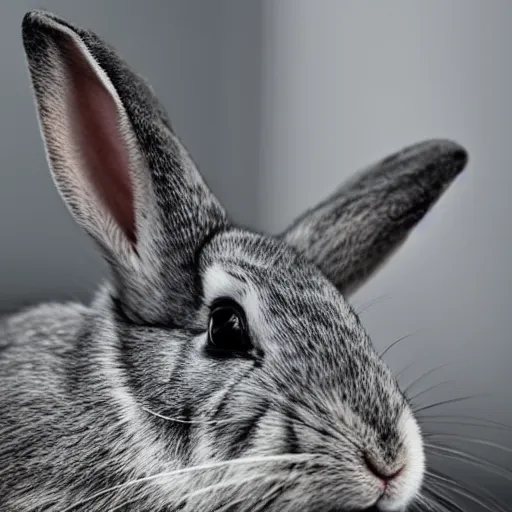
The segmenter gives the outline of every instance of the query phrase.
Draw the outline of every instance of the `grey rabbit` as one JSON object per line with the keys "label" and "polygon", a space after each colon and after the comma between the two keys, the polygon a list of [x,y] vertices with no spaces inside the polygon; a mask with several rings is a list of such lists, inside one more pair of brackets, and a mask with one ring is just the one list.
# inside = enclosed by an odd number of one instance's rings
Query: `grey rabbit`
{"label": "grey rabbit", "polygon": [[22,37],[44,146],[55,185],[78,225],[90,236],[110,266],[112,279],[98,287],[90,305],[49,303],[21,311],[0,323],[0,511],[11,512],[187,511],[199,512],[244,511],[293,512],[403,511],[420,498],[426,465],[422,433],[409,401],[374,348],[348,298],[388,260],[466,166],[467,150],[451,140],[427,140],[407,147],[358,172],[321,203],[308,210],[284,232],[273,236],[250,231],[233,221],[205,183],[149,85],[93,32],[80,28],[48,12],[37,10],[23,16]]}

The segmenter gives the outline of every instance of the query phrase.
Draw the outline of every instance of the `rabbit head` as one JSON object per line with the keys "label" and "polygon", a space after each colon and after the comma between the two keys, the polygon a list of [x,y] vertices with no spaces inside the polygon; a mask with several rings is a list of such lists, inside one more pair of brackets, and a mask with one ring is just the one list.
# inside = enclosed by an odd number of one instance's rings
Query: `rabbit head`
{"label": "rabbit head", "polygon": [[[81,353],[97,388],[109,393],[111,414],[116,414],[127,435],[111,441],[133,475],[147,476],[166,467],[170,470],[142,493],[136,510],[146,510],[141,503],[152,503],[152,510],[365,510],[400,511],[413,501],[421,486],[425,465],[421,433],[409,404],[386,365],[381,360],[347,299],[400,245],[464,167],[468,158],[462,146],[447,140],[429,140],[404,149],[358,173],[323,202],[302,215],[283,234],[268,236],[238,227],[208,188],[149,86],[111,48],[90,31],[74,26],[48,12],[32,11],[23,18],[23,39],[44,143],[54,182],[75,220],[94,240],[112,269],[112,284],[100,290],[88,317],[90,342]],[[93,510],[94,494],[85,510]]]}

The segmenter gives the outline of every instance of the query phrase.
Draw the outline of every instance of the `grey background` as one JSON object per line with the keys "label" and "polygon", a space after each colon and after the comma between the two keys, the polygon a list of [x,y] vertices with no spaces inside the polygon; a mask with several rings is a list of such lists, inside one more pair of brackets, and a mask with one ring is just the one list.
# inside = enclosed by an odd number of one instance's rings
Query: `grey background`
{"label": "grey background", "polygon": [[[510,401],[512,345],[509,333],[512,279],[508,264],[512,240],[511,214],[512,166],[512,61],[509,56],[512,43],[512,2],[505,0],[356,1],[340,0],[184,0],[180,1],[118,0],[48,0],[44,3],[20,0],[4,0],[0,6],[0,60],[2,67],[0,103],[0,312],[48,298],[86,300],[106,269],[86,237],[75,226],[54,189],[45,163],[20,42],[20,19],[32,7],[46,7],[100,33],[118,48],[136,69],[146,75],[169,110],[177,130],[211,186],[238,222],[276,233],[296,215],[326,195],[355,170],[403,146],[430,137],[450,137],[462,143],[471,154],[468,168],[382,271],[351,299],[380,350],[404,334],[412,334],[386,354],[386,359],[406,385],[430,369],[447,364],[415,385],[418,392],[437,386],[417,398],[422,405],[472,394],[474,399],[424,411],[424,429],[444,428],[450,446],[477,454],[512,471],[512,455],[507,451],[482,443],[456,444],[456,436],[475,436],[485,441],[512,445],[509,430],[461,425],[481,422],[468,416],[512,424],[512,406]],[[477,483],[508,502],[508,471],[493,468],[498,475],[466,463],[432,458],[432,464],[448,468],[454,477],[468,480],[468,491]],[[486,510],[483,505],[460,502],[466,510]]]}

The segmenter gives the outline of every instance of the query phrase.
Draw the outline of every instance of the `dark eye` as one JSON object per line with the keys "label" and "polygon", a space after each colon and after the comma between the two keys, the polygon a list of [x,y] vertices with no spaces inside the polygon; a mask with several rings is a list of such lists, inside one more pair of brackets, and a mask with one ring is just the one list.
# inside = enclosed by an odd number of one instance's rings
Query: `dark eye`
{"label": "dark eye", "polygon": [[208,342],[207,351],[212,355],[219,357],[247,357],[251,355],[252,344],[248,332],[246,318],[243,310],[237,303],[230,299],[219,299],[212,304],[208,329]]}

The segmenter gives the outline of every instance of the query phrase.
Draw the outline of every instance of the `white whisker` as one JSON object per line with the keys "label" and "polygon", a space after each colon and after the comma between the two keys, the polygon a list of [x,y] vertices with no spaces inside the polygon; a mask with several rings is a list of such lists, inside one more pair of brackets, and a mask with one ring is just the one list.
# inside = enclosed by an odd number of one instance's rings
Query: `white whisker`
{"label": "white whisker", "polygon": [[410,397],[410,401],[415,400],[419,397],[424,395],[431,391],[440,387],[446,384],[454,383],[457,381],[453,380],[449,380],[447,381],[443,381],[434,385],[431,386],[426,389],[419,392],[413,396]]}
{"label": "white whisker", "polygon": [[142,406],[141,408],[146,412],[154,416],[167,421],[183,424],[209,425],[230,424],[243,421],[243,419],[233,420],[208,420],[204,421],[198,420],[184,420],[179,418],[166,416],[154,411],[153,411],[146,407]]}
{"label": "white whisker", "polygon": [[476,438],[469,436],[465,436],[453,433],[426,433],[423,437],[430,438],[436,438],[434,437],[442,438],[444,437],[449,438],[453,438],[460,441],[464,441],[469,443],[474,444],[485,446],[498,449],[505,452],[512,453],[512,448],[503,445],[498,443],[486,440]]}
{"label": "white whisker", "polygon": [[445,363],[441,365],[440,365],[429,370],[420,375],[419,377],[414,380],[409,384],[407,386],[404,390],[405,395],[406,393],[407,395],[409,391],[413,386],[421,381],[428,376],[453,363]]}
{"label": "white whisker", "polygon": [[242,486],[251,482],[260,480],[263,482],[272,482],[281,479],[282,475],[259,474],[257,475],[251,476],[241,480],[240,478],[216,483],[189,493],[180,498],[180,503],[194,497],[209,493],[210,492],[215,492],[219,490],[223,490],[230,487]]}
{"label": "white whisker", "polygon": [[417,500],[422,506],[426,507],[428,512],[432,512],[430,511],[435,510],[437,509],[432,507],[438,507],[438,504],[434,502],[429,498],[423,494],[421,494],[417,496]]}
{"label": "white whisker", "polygon": [[449,458],[472,464],[478,467],[500,476],[505,476],[512,481],[512,473],[506,468],[479,457],[454,448],[428,443],[424,443],[425,446],[444,455]]}
{"label": "white whisker", "polygon": [[317,456],[313,454],[288,454],[282,455],[256,457],[250,457],[242,458],[183,468],[169,472],[165,472],[129,481],[98,492],[89,497],[66,508],[60,512],[69,512],[78,506],[98,498],[110,492],[130,487],[139,483],[149,482],[160,479],[166,479],[174,476],[201,471],[206,471],[212,469],[235,466],[236,465],[253,464],[275,462],[298,462],[310,460]]}
{"label": "white whisker", "polygon": [[444,489],[440,489],[436,487],[436,489],[427,489],[427,491],[438,501],[434,502],[431,500],[436,506],[440,508],[441,512],[465,512],[452,498],[447,495]]}
{"label": "white whisker", "polygon": [[454,480],[437,473],[427,472],[428,476],[436,482],[430,482],[437,487],[457,494],[475,503],[480,505],[490,512],[508,512],[495,500],[489,495],[488,498],[492,503],[495,508],[491,508],[489,504],[485,502],[480,498],[464,488]]}

